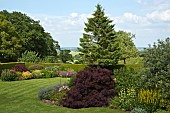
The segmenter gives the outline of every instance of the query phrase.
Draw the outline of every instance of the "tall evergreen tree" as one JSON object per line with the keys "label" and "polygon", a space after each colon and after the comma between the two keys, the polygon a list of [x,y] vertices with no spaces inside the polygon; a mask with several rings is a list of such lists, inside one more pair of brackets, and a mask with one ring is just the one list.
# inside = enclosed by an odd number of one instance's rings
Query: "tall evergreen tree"
{"label": "tall evergreen tree", "polygon": [[99,65],[114,65],[118,63],[119,55],[120,57],[118,42],[116,37],[116,33],[114,29],[114,24],[112,24],[112,20],[111,20],[106,16],[105,15],[104,10],[99,4],[95,7],[97,8],[95,12],[92,14],[93,16],[92,18],[88,18],[88,22],[86,23],[85,24],[86,28],[85,26],[84,31],[87,33],[84,33],[82,38],[80,38],[80,44],[81,48],[78,48],[87,62],[90,63],[94,64],[95,63]]}

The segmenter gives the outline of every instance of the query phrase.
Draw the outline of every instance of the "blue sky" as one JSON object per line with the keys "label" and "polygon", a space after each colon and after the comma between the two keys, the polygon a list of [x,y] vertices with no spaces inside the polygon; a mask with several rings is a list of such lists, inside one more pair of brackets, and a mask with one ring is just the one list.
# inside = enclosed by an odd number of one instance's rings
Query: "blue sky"
{"label": "blue sky", "polygon": [[79,46],[79,39],[82,35],[84,27],[84,22],[87,22],[87,18],[92,16],[91,15],[95,10],[96,4],[101,4],[104,9],[107,16],[112,19],[115,26],[115,30],[123,30],[132,33],[136,35],[136,39],[134,39],[134,42],[137,47],[148,47],[148,44],[152,44],[151,45],[159,39],[164,39],[170,36],[170,0],[47,0],[6,0],[0,0],[0,10],[14,11],[18,11],[26,14],[32,18],[36,20],[40,20],[40,24],[44,27],[44,29],[52,35],[55,40],[59,41],[60,47],[75,47]]}

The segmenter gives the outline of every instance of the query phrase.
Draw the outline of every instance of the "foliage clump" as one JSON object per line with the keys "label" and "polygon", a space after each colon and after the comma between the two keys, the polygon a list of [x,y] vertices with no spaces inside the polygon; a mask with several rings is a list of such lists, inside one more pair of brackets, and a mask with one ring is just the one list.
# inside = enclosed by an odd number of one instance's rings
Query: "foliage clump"
{"label": "foliage clump", "polygon": [[25,72],[28,71],[27,66],[26,68],[25,64],[16,64],[13,68],[13,70],[21,72]]}
{"label": "foliage clump", "polygon": [[73,86],[67,94],[67,95],[63,101],[62,104],[64,107],[75,108],[79,108],[96,107],[107,106],[108,104],[108,100],[116,95],[114,90],[115,86],[115,83],[111,75],[111,71],[107,70],[108,69],[96,68],[87,68],[79,72],[78,73],[74,81]]}
{"label": "foliage clump", "polygon": [[15,81],[17,78],[15,73],[13,69],[12,71],[8,69],[4,69],[6,70],[2,70],[1,76],[1,80],[4,81]]}
{"label": "foliage clump", "polygon": [[39,64],[35,64],[30,66],[27,68],[30,70],[42,70],[44,68],[43,65]]}

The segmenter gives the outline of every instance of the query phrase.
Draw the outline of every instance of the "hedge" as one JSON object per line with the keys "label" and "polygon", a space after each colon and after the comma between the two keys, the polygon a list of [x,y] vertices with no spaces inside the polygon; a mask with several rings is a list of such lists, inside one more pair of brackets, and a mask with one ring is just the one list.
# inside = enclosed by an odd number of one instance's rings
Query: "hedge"
{"label": "hedge", "polygon": [[[82,70],[86,67],[90,66],[91,65],[83,64],[72,64],[56,63],[38,63],[40,64],[44,66],[44,67],[53,66],[61,66],[63,68],[68,68],[72,69],[77,72]],[[115,66],[102,66],[92,65],[95,67],[99,67],[108,69],[114,71],[112,70],[123,68],[121,67],[132,68],[136,70],[134,71],[139,71],[139,69],[143,68],[143,64],[127,64],[125,65],[119,64]],[[9,63],[0,63],[0,73],[1,73],[3,69],[11,69],[14,65],[19,63],[20,64],[24,64],[28,67],[34,64],[35,63],[29,63],[15,62],[11,62]]]}

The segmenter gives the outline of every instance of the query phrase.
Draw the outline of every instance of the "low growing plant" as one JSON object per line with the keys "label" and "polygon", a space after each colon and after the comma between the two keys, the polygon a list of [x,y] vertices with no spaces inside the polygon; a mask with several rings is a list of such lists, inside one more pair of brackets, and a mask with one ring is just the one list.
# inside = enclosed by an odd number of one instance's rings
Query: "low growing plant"
{"label": "low growing plant", "polygon": [[36,70],[32,71],[32,74],[34,78],[42,78],[43,74],[41,71],[42,70]]}
{"label": "low growing plant", "polygon": [[58,85],[50,86],[45,88],[41,88],[38,92],[38,98],[41,100],[48,100],[52,102],[56,105],[60,105],[61,102],[64,98],[66,94],[69,90],[68,86],[67,86],[60,84],[56,84]]}
{"label": "low growing plant", "polygon": [[27,71],[22,73],[22,77],[25,79],[29,79],[33,78],[32,72],[31,74],[29,71]]}
{"label": "low growing plant", "polygon": [[135,107],[131,112],[134,113],[146,113],[148,112],[144,109]]}
{"label": "low growing plant", "polygon": [[4,70],[2,70],[1,76],[1,80],[4,81],[15,81],[17,78],[16,74],[11,71],[12,70],[6,69]]}

